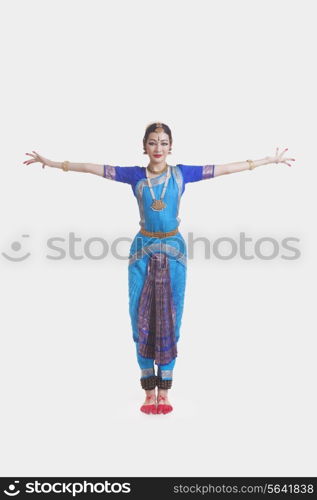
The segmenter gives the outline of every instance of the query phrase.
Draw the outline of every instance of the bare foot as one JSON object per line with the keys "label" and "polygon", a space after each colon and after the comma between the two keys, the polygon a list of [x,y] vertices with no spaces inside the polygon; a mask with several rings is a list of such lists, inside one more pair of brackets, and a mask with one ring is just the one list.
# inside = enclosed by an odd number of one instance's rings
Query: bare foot
{"label": "bare foot", "polygon": [[155,390],[149,390],[144,392],[147,394],[144,402],[140,409],[143,412],[149,414],[156,414],[157,412],[156,401],[155,394]]}
{"label": "bare foot", "polygon": [[159,414],[163,413],[164,414],[170,413],[173,409],[173,408],[169,401],[167,396],[168,392],[167,390],[160,390],[158,391],[157,402],[157,413]]}

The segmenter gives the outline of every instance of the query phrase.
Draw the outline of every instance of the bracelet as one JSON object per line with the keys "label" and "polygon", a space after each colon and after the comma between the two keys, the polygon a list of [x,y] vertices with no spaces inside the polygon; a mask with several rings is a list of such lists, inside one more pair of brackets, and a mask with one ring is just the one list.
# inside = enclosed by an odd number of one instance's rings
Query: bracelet
{"label": "bracelet", "polygon": [[64,161],[63,163],[62,161],[61,167],[64,171],[68,171],[69,170],[68,163],[69,165],[69,161]]}
{"label": "bracelet", "polygon": [[249,170],[251,170],[255,168],[256,167],[255,163],[251,160],[245,160],[249,163],[250,167],[249,165]]}

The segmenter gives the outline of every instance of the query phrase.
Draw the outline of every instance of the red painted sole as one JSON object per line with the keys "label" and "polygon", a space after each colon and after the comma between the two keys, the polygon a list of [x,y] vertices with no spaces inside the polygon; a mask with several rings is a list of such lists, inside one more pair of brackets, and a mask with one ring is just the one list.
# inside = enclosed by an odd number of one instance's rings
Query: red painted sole
{"label": "red painted sole", "polygon": [[169,412],[173,411],[173,407],[171,405],[163,404],[159,404],[157,407],[157,413],[159,414],[163,413],[164,414],[171,413]]}
{"label": "red painted sole", "polygon": [[147,414],[156,414],[157,412],[157,408],[155,404],[150,404],[152,405],[142,405],[140,409],[143,412]]}

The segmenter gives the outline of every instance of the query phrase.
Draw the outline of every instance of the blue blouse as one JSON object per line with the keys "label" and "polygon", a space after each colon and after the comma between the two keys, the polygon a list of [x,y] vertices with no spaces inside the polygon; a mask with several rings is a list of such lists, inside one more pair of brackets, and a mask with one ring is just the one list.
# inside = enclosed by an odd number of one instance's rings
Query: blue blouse
{"label": "blue blouse", "polygon": [[[215,165],[194,166],[178,164],[175,166],[171,166],[171,174],[165,194],[164,199],[166,206],[162,211],[155,211],[150,207],[153,201],[147,179],[146,174],[146,168],[137,166],[127,167],[104,165],[104,169],[103,176],[108,179],[129,184],[132,188],[134,196],[137,198],[141,218],[139,223],[142,228],[148,231],[155,232],[159,231],[166,232],[172,231],[178,227],[180,222],[179,214],[179,209],[180,199],[185,190],[186,183],[195,182],[214,177],[214,171]],[[163,190],[166,172],[161,173],[163,174],[150,179],[156,199],[160,199]]]}

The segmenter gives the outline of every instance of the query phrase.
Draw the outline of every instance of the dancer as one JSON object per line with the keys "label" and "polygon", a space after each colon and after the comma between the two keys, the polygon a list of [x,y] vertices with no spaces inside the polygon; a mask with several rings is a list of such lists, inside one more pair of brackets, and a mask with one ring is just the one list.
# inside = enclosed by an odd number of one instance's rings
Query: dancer
{"label": "dancer", "polygon": [[173,373],[177,355],[177,348],[183,311],[186,282],[187,248],[183,237],[179,230],[180,219],[178,215],[181,197],[187,183],[199,181],[258,167],[262,165],[283,163],[290,166],[294,158],[283,158],[287,148],[280,153],[277,147],[274,156],[267,156],[258,160],[251,160],[217,165],[213,164],[199,166],[178,164],[174,166],[167,163],[167,156],[171,153],[172,143],[172,134],[170,129],[165,123],[152,123],[146,128],[143,140],[144,154],[148,154],[149,160],[147,167],[135,166],[131,167],[115,166],[104,164],[57,162],[49,160],[36,152],[25,153],[32,158],[22,162],[27,165],[40,162],[43,168],[47,166],[68,171],[91,173],[111,180],[129,184],[138,203],[140,215],[140,229],[134,238],[129,251],[128,277],[129,283],[129,310],[133,339],[135,343],[137,361],[141,371],[140,383],[145,392],[145,400],[140,409],[147,414],[166,414],[172,412],[173,408],[168,398],[168,390],[172,387]]}

